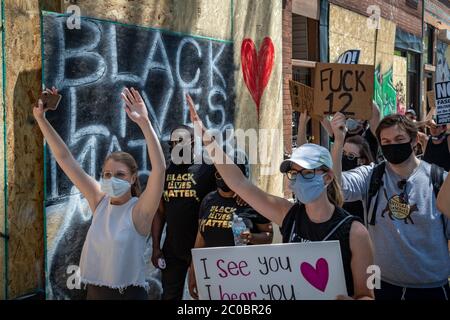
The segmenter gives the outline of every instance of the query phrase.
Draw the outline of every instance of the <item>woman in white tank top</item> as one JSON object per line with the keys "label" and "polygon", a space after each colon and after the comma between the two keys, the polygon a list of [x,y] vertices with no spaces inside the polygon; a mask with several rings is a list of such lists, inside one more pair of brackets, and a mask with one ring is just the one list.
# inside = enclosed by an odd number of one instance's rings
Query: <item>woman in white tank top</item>
{"label": "woman in white tank top", "polygon": [[[138,177],[138,167],[133,157],[126,152],[117,152],[110,154],[105,160],[101,179],[99,183],[87,174],[76,161],[63,141],[45,117],[45,111],[41,99],[33,109],[34,116],[58,164],[71,181],[80,191],[88,202],[93,214],[93,219],[83,247],[80,263],[81,282],[87,286],[87,299],[146,299],[146,289],[144,252],[147,238],[150,233],[152,221],[162,195],[164,181],[165,167],[164,155],[156,134],[149,120],[146,106],[139,92],[133,88],[129,89],[125,88],[122,95],[128,117],[140,127],[145,138],[152,168],[152,172],[148,179],[147,186],[141,195]],[[58,95],[57,91],[54,87],[52,90],[47,89],[47,94]]]}

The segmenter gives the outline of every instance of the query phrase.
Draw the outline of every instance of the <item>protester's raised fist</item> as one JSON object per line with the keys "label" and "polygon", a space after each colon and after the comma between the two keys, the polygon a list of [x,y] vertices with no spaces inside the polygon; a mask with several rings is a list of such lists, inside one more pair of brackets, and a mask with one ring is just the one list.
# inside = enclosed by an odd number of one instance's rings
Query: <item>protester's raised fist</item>
{"label": "protester's raised fist", "polygon": [[344,141],[347,130],[346,125],[346,120],[345,115],[339,112],[334,115],[334,116],[331,122],[331,126],[334,136],[336,144],[337,143],[343,143]]}

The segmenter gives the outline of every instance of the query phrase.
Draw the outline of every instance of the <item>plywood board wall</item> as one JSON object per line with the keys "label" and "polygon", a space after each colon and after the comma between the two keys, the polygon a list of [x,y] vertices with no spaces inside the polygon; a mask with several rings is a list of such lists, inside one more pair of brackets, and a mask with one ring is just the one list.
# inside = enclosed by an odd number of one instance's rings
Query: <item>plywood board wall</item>
{"label": "plywood board wall", "polygon": [[[3,92],[3,85],[4,87],[3,78],[4,75],[3,70],[3,65],[4,61],[3,52],[3,33],[0,33],[0,42],[1,46],[0,53],[1,70],[0,83],[0,122],[2,125],[0,129],[0,197],[0,231],[4,234],[6,233],[5,226],[5,205],[4,190],[5,186],[4,179],[4,163],[5,159],[4,154],[4,113]],[[0,237],[0,300],[5,299],[5,268],[6,240]],[[0,14],[2,14],[3,7],[0,5]],[[3,30],[3,24],[2,27]]]}
{"label": "plywood board wall", "polygon": [[369,64],[373,65],[375,61],[375,43],[376,29],[369,29],[367,26],[367,17],[332,4],[330,4],[329,42],[330,58],[330,62],[336,62],[339,56],[344,52],[351,49],[361,49],[359,64]]}
{"label": "plywood board wall", "polygon": [[[236,100],[235,127],[244,129],[253,128],[265,129],[272,134],[268,135],[268,149],[260,143],[258,150],[265,150],[259,162],[271,159],[267,165],[257,165],[252,167],[252,175],[256,184],[261,188],[272,194],[282,195],[282,176],[279,172],[279,167],[283,154],[283,131],[282,118],[283,114],[282,99],[282,12],[281,1],[259,0],[235,0],[234,23],[235,62],[236,68],[235,76],[236,82]],[[273,64],[269,81],[267,86],[261,95],[260,110],[258,115],[255,101],[249,93],[242,74],[243,63],[241,53],[241,49],[244,39],[254,42],[256,51],[260,52],[261,47],[267,47],[267,42],[271,42],[273,46]]]}
{"label": "plywood board wall", "polygon": [[[133,1],[123,0],[102,0],[98,1],[84,0],[78,0],[76,5],[80,7],[82,16],[86,16],[100,18],[130,24],[148,26],[180,32],[205,36],[221,39],[231,39],[232,21],[230,16],[233,1],[227,0],[185,0],[181,1],[177,0],[137,0]],[[63,2],[63,6],[64,12],[72,4]]]}
{"label": "plywood board wall", "polygon": [[351,49],[360,49],[361,53],[359,63],[375,65],[375,80],[374,99],[380,107],[383,116],[396,112],[396,94],[393,81],[393,66],[396,24],[391,21],[380,18],[380,29],[370,28],[368,24],[368,17],[359,14],[335,5],[330,4],[330,28],[329,33],[330,55],[330,61],[333,62],[344,52]]}
{"label": "plywood board wall", "polygon": [[393,81],[393,66],[394,54],[395,40],[396,24],[391,21],[381,18],[381,28],[377,30],[376,54],[375,61],[375,99],[380,109],[382,117],[397,112],[396,93]]}
{"label": "plywood board wall", "polygon": [[37,1],[21,1],[5,0],[5,16],[6,24],[5,28],[6,82],[6,131],[8,195],[6,202],[8,215],[7,219],[9,240],[8,245],[8,295],[9,299],[43,288],[44,250],[43,211],[43,168],[42,137],[36,127],[32,115],[31,102],[28,92],[38,93],[40,88],[41,63],[40,52],[40,30],[39,5]]}

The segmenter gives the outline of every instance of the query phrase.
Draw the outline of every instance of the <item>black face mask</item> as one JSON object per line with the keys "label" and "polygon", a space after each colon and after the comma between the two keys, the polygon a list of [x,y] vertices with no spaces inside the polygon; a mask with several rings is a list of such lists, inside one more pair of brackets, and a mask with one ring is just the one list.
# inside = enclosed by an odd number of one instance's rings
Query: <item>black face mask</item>
{"label": "black face mask", "polygon": [[342,170],[344,171],[348,171],[353,169],[357,167],[358,167],[358,158],[355,158],[351,160],[347,158],[349,157],[342,155]]}
{"label": "black face mask", "polygon": [[217,187],[221,189],[222,191],[226,192],[230,192],[231,190],[226,184],[224,180],[222,179],[217,179],[216,177],[216,183]]}
{"label": "black face mask", "polygon": [[411,144],[411,142],[406,142],[408,143],[399,144],[395,144],[383,145],[381,146],[383,154],[387,161],[393,164],[400,164],[406,161],[411,155],[413,151]]}

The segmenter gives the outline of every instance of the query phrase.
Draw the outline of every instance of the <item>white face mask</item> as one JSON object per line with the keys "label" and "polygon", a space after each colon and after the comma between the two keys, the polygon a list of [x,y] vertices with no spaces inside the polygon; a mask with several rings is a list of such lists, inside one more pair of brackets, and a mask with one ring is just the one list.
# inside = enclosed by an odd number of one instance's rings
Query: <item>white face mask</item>
{"label": "white face mask", "polygon": [[105,179],[101,178],[100,182],[101,188],[101,190],[109,196],[113,198],[117,198],[122,196],[127,192],[128,192],[131,187],[131,185],[128,181],[116,178],[117,177],[113,177],[109,179]]}

